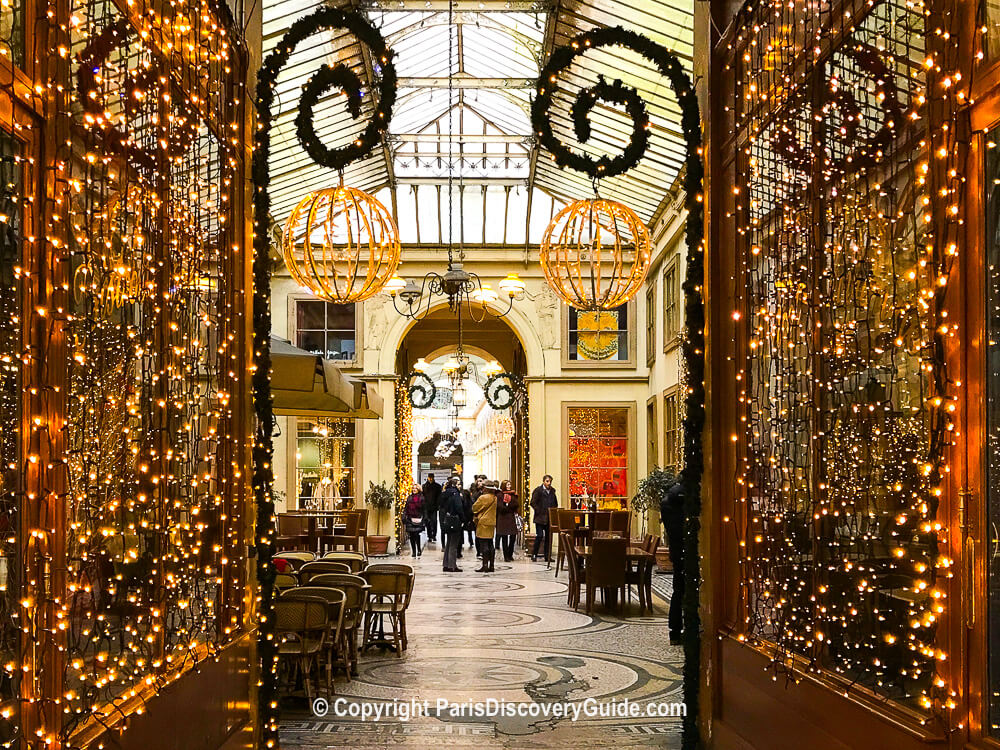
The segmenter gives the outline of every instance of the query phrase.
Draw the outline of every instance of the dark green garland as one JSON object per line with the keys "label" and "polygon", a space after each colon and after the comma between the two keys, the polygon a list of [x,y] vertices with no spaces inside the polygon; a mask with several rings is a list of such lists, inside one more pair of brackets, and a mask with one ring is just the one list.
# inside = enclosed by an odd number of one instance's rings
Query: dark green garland
{"label": "dark green garland", "polygon": [[395,98],[397,80],[391,53],[378,31],[360,14],[331,7],[324,7],[296,21],[262,65],[257,86],[257,105],[259,124],[256,134],[252,168],[254,186],[253,295],[254,369],[252,384],[257,427],[252,454],[253,463],[252,484],[256,506],[255,546],[260,597],[258,644],[260,679],[258,691],[258,712],[261,724],[261,748],[278,748],[277,652],[273,624],[273,587],[276,571],[273,561],[275,542],[272,458],[273,454],[272,435],[274,419],[270,385],[270,340],[271,326],[270,303],[270,243],[269,156],[274,88],[278,75],[299,43],[317,32],[340,28],[347,29],[374,52],[381,67],[381,97],[373,118],[358,142],[339,150],[329,150],[314,138],[311,109],[321,94],[336,84],[345,85],[351,113],[357,116],[360,112],[360,83],[352,72],[341,67],[324,66],[309,82],[304,93],[308,122],[302,122],[302,113],[297,119],[298,133],[308,154],[322,166],[340,170],[349,162],[364,156],[378,143],[388,123]]}
{"label": "dark green garland", "polygon": [[568,45],[556,49],[541,72],[531,110],[533,128],[541,145],[553,155],[558,166],[582,172],[595,179],[621,174],[639,163],[648,145],[648,116],[638,92],[617,81],[609,85],[603,78],[594,86],[579,92],[571,108],[575,134],[582,143],[589,139],[590,125],[587,119],[598,99],[623,105],[634,123],[631,140],[623,153],[613,159],[606,156],[596,159],[572,151],[555,137],[548,114],[558,83],[558,76],[579,56],[597,47],[620,46],[633,50],[652,62],[671,84],[682,113],[681,123],[686,145],[685,164],[687,271],[684,283],[686,326],[682,347],[688,374],[688,390],[685,398],[684,439],[684,468],[680,474],[685,500],[684,560],[686,589],[683,601],[684,623],[684,716],[682,749],[696,750],[702,746],[699,721],[699,698],[701,674],[700,569],[699,536],[701,525],[701,482],[703,471],[702,435],[705,421],[704,356],[704,228],[702,140],[699,106],[692,82],[678,59],[667,49],[640,34],[618,27],[609,27],[586,32],[575,37]]}

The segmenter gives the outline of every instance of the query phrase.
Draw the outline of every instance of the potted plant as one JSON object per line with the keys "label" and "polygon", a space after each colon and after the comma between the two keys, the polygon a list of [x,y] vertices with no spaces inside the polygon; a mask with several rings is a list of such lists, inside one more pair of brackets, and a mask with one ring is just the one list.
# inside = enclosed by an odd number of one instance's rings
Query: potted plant
{"label": "potted plant", "polygon": [[364,497],[365,503],[372,510],[375,517],[377,534],[366,536],[366,546],[368,555],[383,555],[387,554],[390,537],[381,534],[382,519],[386,512],[392,509],[395,503],[395,494],[392,488],[388,487],[384,481],[378,484],[371,481]]}
{"label": "potted plant", "polygon": [[[637,494],[632,501],[632,508],[642,517],[642,532],[645,536],[648,512],[651,508],[658,510],[661,502],[670,488],[678,479],[671,469],[654,467],[648,476],[639,481]],[[672,570],[669,553],[669,548],[663,539],[656,551],[656,559],[657,567],[660,572],[667,572]]]}

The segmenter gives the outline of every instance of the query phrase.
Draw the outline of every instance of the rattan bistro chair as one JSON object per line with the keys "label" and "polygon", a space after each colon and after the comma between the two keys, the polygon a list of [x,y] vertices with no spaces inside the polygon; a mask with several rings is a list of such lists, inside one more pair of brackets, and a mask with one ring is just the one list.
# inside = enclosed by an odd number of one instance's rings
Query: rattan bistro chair
{"label": "rattan bistro chair", "polygon": [[320,586],[303,586],[283,593],[281,599],[291,599],[316,598],[324,600],[327,606],[328,626],[325,642],[327,685],[327,696],[332,694],[333,670],[337,662],[342,662],[350,681],[350,664],[345,641],[343,627],[346,604],[346,594],[341,590]]}
{"label": "rattan bistro chair", "polygon": [[392,629],[392,646],[400,659],[407,644],[405,614],[411,598],[414,584],[414,572],[410,566],[399,564],[377,564],[368,566],[361,576],[370,584],[367,610],[365,617],[363,650],[377,643],[386,644],[384,629],[384,620],[388,616]]}
{"label": "rattan bistro chair", "polygon": [[307,563],[299,570],[299,579],[301,585],[309,585],[313,577],[325,573],[351,573],[351,568],[347,563],[338,561],[328,560],[319,560]]}
{"label": "rattan bistro chair", "polygon": [[592,613],[595,589],[602,588],[602,594],[610,589],[621,590],[619,604],[623,607],[626,594],[626,550],[629,540],[618,538],[599,538],[591,540],[592,550],[586,567],[585,576],[587,595],[587,614]]}
{"label": "rattan bistro chair", "polygon": [[327,553],[322,557],[323,561],[330,561],[344,563],[349,565],[353,574],[358,575],[366,567],[366,560],[364,554],[360,552],[350,551],[333,551]]}
{"label": "rattan bistro chair", "polygon": [[344,614],[343,633],[347,648],[346,655],[349,661],[349,675],[358,675],[358,633],[363,620],[367,605],[369,586],[365,579],[359,576],[340,573],[329,573],[315,576],[310,580],[310,586],[327,587],[341,591],[346,595]]}
{"label": "rattan bistro chair", "polygon": [[285,573],[277,573],[273,585],[275,591],[280,594],[282,591],[294,588],[299,585],[299,579],[297,574],[293,572],[287,572]]}
{"label": "rattan bistro chair", "polygon": [[323,598],[294,595],[291,589],[274,602],[274,631],[279,661],[284,660],[291,663],[289,674],[289,684],[293,684],[296,671],[301,672],[308,701],[313,699],[310,681],[313,665],[319,670],[319,657],[325,647],[329,621],[327,601]]}

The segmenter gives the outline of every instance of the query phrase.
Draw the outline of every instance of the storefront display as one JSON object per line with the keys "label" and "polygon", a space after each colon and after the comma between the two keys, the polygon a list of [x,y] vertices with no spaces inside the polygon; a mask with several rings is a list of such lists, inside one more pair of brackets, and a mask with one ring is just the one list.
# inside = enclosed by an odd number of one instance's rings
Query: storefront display
{"label": "storefront display", "polygon": [[629,409],[622,407],[570,407],[568,413],[567,463],[570,499],[574,507],[595,508],[605,510],[626,508],[629,489]]}

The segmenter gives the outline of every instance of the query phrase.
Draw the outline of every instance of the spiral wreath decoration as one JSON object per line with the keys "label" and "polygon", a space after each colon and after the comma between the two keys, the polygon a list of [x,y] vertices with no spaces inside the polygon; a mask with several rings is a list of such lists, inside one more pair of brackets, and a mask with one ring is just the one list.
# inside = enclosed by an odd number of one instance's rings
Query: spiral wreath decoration
{"label": "spiral wreath decoration", "polygon": [[524,382],[519,374],[508,372],[501,372],[488,377],[484,386],[484,395],[488,405],[497,412],[513,408],[522,398],[525,392]]}
{"label": "spiral wreath decoration", "polygon": [[349,103],[359,99],[361,87],[337,66],[327,73],[322,69],[309,80],[304,93],[308,122],[296,122],[299,138],[307,152],[320,165],[339,170],[355,159],[363,157],[378,143],[388,124],[396,95],[397,77],[392,61],[393,56],[379,32],[359,13],[332,7],[323,7],[296,21],[263,63],[257,83],[257,106],[259,125],[256,134],[252,165],[254,192],[253,330],[254,342],[252,385],[257,424],[252,454],[253,471],[251,479],[256,507],[256,537],[257,578],[260,585],[258,643],[260,678],[258,693],[258,712],[261,722],[261,746],[278,749],[277,657],[273,615],[275,538],[272,465],[274,416],[270,384],[270,279],[271,275],[270,242],[269,153],[276,80],[297,45],[316,32],[340,28],[348,30],[371,49],[381,70],[380,94],[373,119],[354,143],[341,149],[329,150],[319,144],[313,129],[311,110],[322,93],[334,85],[341,85],[347,93],[351,114],[360,114],[360,106]]}
{"label": "spiral wreath decoration", "polygon": [[429,408],[433,403],[437,395],[437,390],[431,378],[424,373],[420,372],[412,372],[407,379],[407,396],[413,408],[420,409]]}
{"label": "spiral wreath decoration", "polygon": [[682,750],[695,750],[702,747],[698,718],[699,714],[701,631],[699,606],[701,581],[699,543],[703,465],[702,435],[705,421],[704,356],[705,313],[702,292],[704,280],[704,235],[702,138],[699,106],[692,82],[675,54],[644,36],[617,26],[586,31],[555,50],[540,74],[531,111],[533,129],[541,145],[552,154],[558,167],[575,169],[595,179],[619,175],[638,164],[648,146],[648,114],[638,92],[619,81],[609,84],[601,78],[596,85],[579,92],[571,108],[575,135],[584,143],[590,136],[589,115],[598,100],[624,105],[633,125],[631,140],[620,156],[595,158],[572,151],[554,135],[550,112],[560,73],[588,50],[608,46],[623,46],[645,57],[669,80],[681,111],[681,126],[685,142],[685,188],[687,267],[683,288],[685,297],[685,327],[682,350],[688,375],[684,423],[684,467],[681,473],[685,509],[684,553],[686,589],[683,602],[684,622],[684,702],[688,709],[683,721]]}

